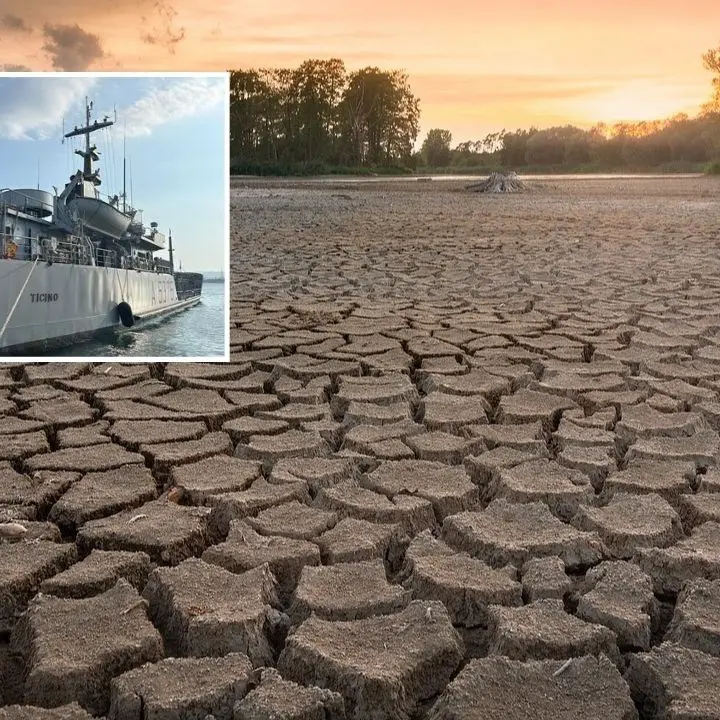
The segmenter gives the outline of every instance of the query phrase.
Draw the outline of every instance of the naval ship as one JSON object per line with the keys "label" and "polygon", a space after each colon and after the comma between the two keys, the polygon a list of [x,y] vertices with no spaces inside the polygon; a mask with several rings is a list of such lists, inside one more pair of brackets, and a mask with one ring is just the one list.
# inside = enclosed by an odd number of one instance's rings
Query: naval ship
{"label": "naval ship", "polygon": [[[46,351],[53,346],[87,338],[99,332],[130,327],[145,320],[188,308],[200,301],[203,277],[200,273],[176,272],[174,268],[172,237],[159,231],[157,222],[144,225],[137,210],[126,203],[124,162],[122,195],[106,196],[100,193],[100,171],[93,166],[99,161],[98,147],[90,142],[91,134],[115,123],[107,117],[91,122],[92,103],[85,101],[85,125],[64,134],[64,138],[85,136],[84,148],[74,151],[83,158],[83,168],[72,175],[62,191],[52,193],[38,189],[0,189],[0,355],[30,354],[34,350]],[[169,260],[158,258],[155,253],[168,249]]]}

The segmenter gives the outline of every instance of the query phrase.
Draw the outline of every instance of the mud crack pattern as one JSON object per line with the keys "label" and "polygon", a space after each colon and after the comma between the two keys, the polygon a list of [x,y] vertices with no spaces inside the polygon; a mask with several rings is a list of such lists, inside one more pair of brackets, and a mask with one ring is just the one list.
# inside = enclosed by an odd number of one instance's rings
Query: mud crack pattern
{"label": "mud crack pattern", "polygon": [[720,258],[717,253],[716,180],[687,178],[537,182],[529,194],[497,198],[464,193],[459,183],[386,183],[232,182],[231,364],[0,364],[0,718],[215,718],[372,719],[720,717],[720,469]]}

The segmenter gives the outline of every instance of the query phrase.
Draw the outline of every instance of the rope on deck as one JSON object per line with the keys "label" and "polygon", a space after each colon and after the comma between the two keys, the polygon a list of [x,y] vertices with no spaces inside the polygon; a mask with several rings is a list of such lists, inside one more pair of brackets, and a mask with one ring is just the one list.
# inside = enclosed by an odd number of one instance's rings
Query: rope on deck
{"label": "rope on deck", "polygon": [[0,330],[0,340],[1,340],[7,328],[25,289],[35,268],[40,260],[37,256],[28,274],[28,275],[19,292],[2,327]]}

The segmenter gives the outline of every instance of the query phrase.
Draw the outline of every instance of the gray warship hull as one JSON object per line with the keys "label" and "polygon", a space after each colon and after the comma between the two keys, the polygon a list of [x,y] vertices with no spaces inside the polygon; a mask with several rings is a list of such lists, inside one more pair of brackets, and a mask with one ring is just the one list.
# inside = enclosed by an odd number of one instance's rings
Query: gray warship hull
{"label": "gray warship hull", "polygon": [[22,349],[94,334],[107,329],[124,327],[117,307],[125,302],[131,310],[133,321],[165,315],[190,307],[200,301],[200,293],[182,293],[179,298],[173,274],[125,268],[106,267],[0,259],[0,307],[6,310],[0,314],[0,325],[15,303],[15,309],[0,339],[0,354],[13,354]]}

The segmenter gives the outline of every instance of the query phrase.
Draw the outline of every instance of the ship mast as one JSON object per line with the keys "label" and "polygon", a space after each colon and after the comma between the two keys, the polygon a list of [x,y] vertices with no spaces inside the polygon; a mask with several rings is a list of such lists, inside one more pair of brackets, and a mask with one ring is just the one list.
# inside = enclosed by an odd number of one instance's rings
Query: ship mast
{"label": "ship mast", "polygon": [[91,182],[96,186],[100,185],[99,170],[92,171],[92,161],[98,161],[99,157],[96,146],[90,144],[90,135],[91,133],[114,124],[114,122],[106,119],[102,122],[95,120],[91,126],[90,121],[90,115],[93,103],[89,103],[86,96],[86,125],[79,128],[77,126],[70,132],[64,134],[64,138],[68,138],[81,135],[85,135],[85,150],[75,150],[75,153],[84,158],[83,173],[83,179]]}

